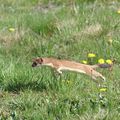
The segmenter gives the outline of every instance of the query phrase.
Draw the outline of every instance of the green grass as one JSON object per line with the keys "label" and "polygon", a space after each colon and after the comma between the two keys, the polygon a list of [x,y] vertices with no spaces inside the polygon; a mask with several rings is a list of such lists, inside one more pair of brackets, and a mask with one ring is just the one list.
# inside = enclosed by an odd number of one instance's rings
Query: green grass
{"label": "green grass", "polygon": [[[71,120],[118,120],[120,117],[120,76],[119,72],[120,56],[120,16],[117,12],[120,5],[120,0],[116,1],[108,0],[109,1],[102,0],[102,2],[95,0],[73,0],[72,2],[64,0],[51,0],[51,2],[47,0],[5,0],[7,1],[1,0],[0,3],[0,65],[0,120],[9,120],[10,118],[14,120]],[[106,69],[105,70],[97,69],[107,78],[107,81],[101,85],[107,87],[107,91],[101,93],[104,97],[100,99],[100,91],[98,85],[93,82],[91,78],[85,75],[71,72],[64,72],[61,77],[55,75],[51,69],[46,67],[41,67],[33,69],[31,66],[33,57],[52,57],[64,59],[73,60],[80,62],[83,60],[87,60],[87,54],[92,52],[96,54],[96,58],[92,61],[95,65],[99,58],[110,59],[115,59],[115,64],[112,72]],[[9,28],[13,28],[16,30],[10,33]],[[112,44],[108,43],[110,38],[112,39]]]}

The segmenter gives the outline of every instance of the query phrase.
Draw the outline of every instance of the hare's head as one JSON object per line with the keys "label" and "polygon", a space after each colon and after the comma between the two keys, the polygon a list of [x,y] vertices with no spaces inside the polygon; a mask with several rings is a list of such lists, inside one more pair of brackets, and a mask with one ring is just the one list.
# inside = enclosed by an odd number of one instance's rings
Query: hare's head
{"label": "hare's head", "polygon": [[37,58],[32,60],[33,61],[32,66],[33,67],[37,67],[38,65],[42,65],[43,61],[43,59],[41,58]]}

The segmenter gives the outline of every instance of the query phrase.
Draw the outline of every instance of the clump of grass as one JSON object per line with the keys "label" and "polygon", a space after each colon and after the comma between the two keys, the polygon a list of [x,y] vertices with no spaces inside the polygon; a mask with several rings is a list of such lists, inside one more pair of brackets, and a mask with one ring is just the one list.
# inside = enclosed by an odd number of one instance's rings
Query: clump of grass
{"label": "clump of grass", "polygon": [[[26,16],[25,19],[26,23],[24,24],[27,26],[33,31],[38,34],[51,36],[55,30],[56,28],[54,27],[56,27],[54,23],[55,21],[55,19],[51,16],[53,15],[49,15],[46,17],[45,15],[41,14],[42,15],[36,14],[33,13],[33,14]],[[34,18],[33,16],[34,14]],[[40,16],[42,17],[39,17]]]}

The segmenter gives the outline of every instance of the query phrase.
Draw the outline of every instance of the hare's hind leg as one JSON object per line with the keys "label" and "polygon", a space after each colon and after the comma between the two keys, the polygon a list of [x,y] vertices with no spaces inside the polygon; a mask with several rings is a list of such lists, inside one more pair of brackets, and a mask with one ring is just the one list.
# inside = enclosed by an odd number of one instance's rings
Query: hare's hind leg
{"label": "hare's hind leg", "polygon": [[94,70],[92,70],[91,73],[91,75],[94,81],[96,82],[100,82],[101,81],[97,80],[97,78],[101,78],[104,82],[106,81],[105,77],[100,73]]}

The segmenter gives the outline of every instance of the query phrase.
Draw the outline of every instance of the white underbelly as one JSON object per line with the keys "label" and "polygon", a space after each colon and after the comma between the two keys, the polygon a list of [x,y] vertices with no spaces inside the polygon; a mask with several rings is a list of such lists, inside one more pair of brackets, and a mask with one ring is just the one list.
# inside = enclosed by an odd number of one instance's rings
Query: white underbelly
{"label": "white underbelly", "polygon": [[72,68],[66,67],[62,67],[59,69],[63,71],[66,70],[76,72],[82,73],[86,73],[86,72],[80,69]]}

